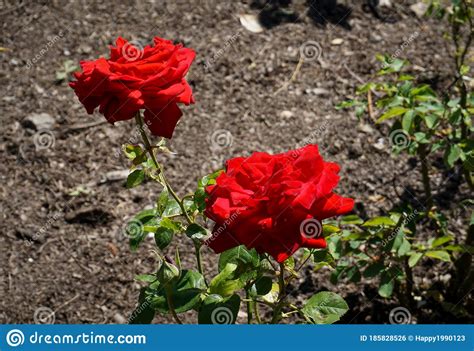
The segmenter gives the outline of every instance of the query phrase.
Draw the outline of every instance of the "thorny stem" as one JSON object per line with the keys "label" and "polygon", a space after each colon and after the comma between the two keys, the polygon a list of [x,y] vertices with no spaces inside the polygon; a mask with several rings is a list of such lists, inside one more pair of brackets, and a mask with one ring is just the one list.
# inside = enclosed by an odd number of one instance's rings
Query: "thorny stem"
{"label": "thorny stem", "polygon": [[146,149],[150,156],[155,166],[159,172],[158,176],[159,176],[162,182],[168,191],[176,201],[180,207],[182,213],[185,217],[189,224],[193,223],[189,215],[185,209],[183,201],[180,199],[167,180],[165,176],[162,168],[160,164],[158,163],[151,144],[145,131],[143,128],[143,120],[139,111],[138,111],[135,117],[142,138]]}
{"label": "thorny stem", "polygon": [[276,307],[274,308],[273,315],[271,322],[271,324],[273,324],[277,323],[279,319],[280,319],[285,297],[285,281],[284,274],[285,268],[284,263],[280,263],[279,266],[280,266],[280,270],[278,280],[279,286],[278,301]]}
{"label": "thorny stem", "polygon": [[[180,199],[176,192],[175,192],[166,178],[162,166],[158,162],[154,153],[154,150],[145,131],[143,127],[143,120],[139,110],[135,116],[136,122],[138,127],[145,146],[146,150],[149,154],[155,166],[159,171],[158,175],[162,183],[166,188],[167,190],[179,205],[182,214],[187,220],[188,224],[192,224],[193,222],[186,210],[184,204],[184,199],[187,197]],[[200,274],[204,276],[203,272],[203,268],[201,254],[199,245],[195,242],[195,250],[197,261],[198,270]]]}

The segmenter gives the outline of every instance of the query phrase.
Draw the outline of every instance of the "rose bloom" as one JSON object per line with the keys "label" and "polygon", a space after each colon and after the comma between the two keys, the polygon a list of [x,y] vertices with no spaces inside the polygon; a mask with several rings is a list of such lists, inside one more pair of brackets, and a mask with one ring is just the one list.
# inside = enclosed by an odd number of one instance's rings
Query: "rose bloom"
{"label": "rose bloom", "polygon": [[239,157],[227,161],[226,170],[217,177],[215,184],[206,188],[207,195],[205,215],[216,223],[213,230],[213,235],[205,243],[217,253],[243,244],[249,249],[254,248],[260,253],[268,253],[279,262],[283,262],[301,247],[312,248],[326,248],[326,241],[321,235],[322,226],[320,220],[349,212],[353,209],[354,203],[352,199],[339,196],[332,192],[339,180],[339,167],[336,163],[325,162],[319,153],[317,145],[310,145],[282,154],[272,155],[258,151],[247,158]]}
{"label": "rose bloom", "polygon": [[97,107],[110,123],[132,119],[141,109],[145,109],[144,118],[146,123],[153,135],[171,138],[176,125],[182,114],[177,104],[181,103],[188,105],[194,102],[191,89],[185,78],[196,52],[181,45],[175,45],[170,41],[158,37],[154,37],[154,46],[146,46],[142,49],[120,37],[116,41],[116,46],[110,46],[110,59],[100,58],[93,61],[81,61],[82,72],[75,74],[76,81],[70,83],[80,101],[85,107],[88,113],[92,114]]}

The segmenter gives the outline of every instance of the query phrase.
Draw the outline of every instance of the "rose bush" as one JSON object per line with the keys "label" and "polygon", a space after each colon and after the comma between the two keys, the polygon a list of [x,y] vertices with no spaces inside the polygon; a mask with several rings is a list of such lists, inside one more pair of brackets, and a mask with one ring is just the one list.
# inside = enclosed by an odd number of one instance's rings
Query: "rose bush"
{"label": "rose bush", "polygon": [[185,79],[186,75],[195,56],[195,52],[179,44],[175,45],[170,41],[158,37],[154,37],[154,46],[147,45],[143,48],[120,37],[116,41],[116,46],[110,46],[110,59],[100,58],[96,60],[81,62],[82,72],[75,74],[76,81],[70,83],[80,101],[85,107],[88,113],[92,114],[97,107],[110,123],[134,118],[138,111],[145,110],[144,116],[145,122],[153,135],[171,138],[176,125],[182,114],[178,106],[179,103],[188,105],[194,102],[191,88]]}
{"label": "rose bush", "polygon": [[206,242],[217,254],[243,244],[249,249],[255,248],[259,253],[268,253],[278,262],[283,262],[301,247],[312,248],[326,248],[326,240],[321,235],[321,220],[352,211],[354,200],[336,195],[333,191],[339,180],[339,167],[336,163],[325,162],[320,155],[316,145],[309,145],[300,149],[276,155],[271,155],[261,152],[255,153],[247,158],[240,157],[228,160],[226,170],[216,180],[216,184],[206,187],[208,195],[205,215],[216,222],[212,237]]}
{"label": "rose bush", "polygon": [[[247,323],[276,323],[296,313],[307,323],[335,323],[349,308],[340,296],[331,292],[318,292],[302,305],[289,303],[287,288],[310,259],[326,246],[322,220],[350,211],[354,204],[353,200],[336,195],[333,191],[339,180],[339,165],[322,160],[316,145],[309,145],[300,149],[277,155],[258,152],[247,158],[240,157],[228,160],[226,172],[217,171],[201,179],[195,192],[181,198],[166,178],[163,165],[159,164],[156,152],[167,151],[164,139],[155,144],[148,137],[143,127],[145,122],[154,135],[170,138],[181,114],[177,103],[190,104],[194,101],[190,87],[184,78],[195,56],[194,51],[156,37],[153,45],[142,49],[118,37],[115,47],[111,47],[110,58],[81,62],[82,72],[75,75],[76,79],[71,86],[90,114],[97,108],[110,123],[134,118],[144,144],[130,144],[124,146],[125,155],[132,161],[131,170],[127,180],[127,188],[137,187],[147,178],[164,186],[153,208],[144,209],[129,222],[125,230],[133,251],[152,233],[155,240],[158,265],[155,272],[138,276],[137,280],[148,283],[141,291],[137,308],[130,318],[130,323],[151,323],[156,313],[170,314],[177,323],[182,323],[179,314],[191,310],[198,311],[198,323],[236,323],[242,300],[247,303]],[[172,254],[168,251],[174,238],[189,238],[196,255],[196,270],[182,267],[179,250]],[[217,274],[208,280],[202,262],[202,247],[206,244],[220,254]],[[265,322],[259,313],[259,303],[271,311],[271,319]],[[209,218],[216,222],[212,235],[206,227]],[[300,248],[306,248],[299,257],[291,257]]]}

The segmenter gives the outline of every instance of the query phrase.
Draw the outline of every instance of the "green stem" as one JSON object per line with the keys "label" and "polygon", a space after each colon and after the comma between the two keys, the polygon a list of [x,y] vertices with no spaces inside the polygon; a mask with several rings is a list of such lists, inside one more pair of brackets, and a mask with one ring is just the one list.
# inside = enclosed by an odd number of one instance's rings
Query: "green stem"
{"label": "green stem", "polygon": [[175,320],[177,324],[182,324],[182,323],[177,314],[174,308],[174,305],[172,299],[172,292],[167,289],[166,290],[166,297],[168,305],[168,308],[170,312]]}
{"label": "green stem", "polygon": [[161,166],[158,162],[154,153],[153,148],[145,131],[143,127],[143,120],[139,110],[135,117],[135,119],[137,124],[146,149],[150,156],[156,168],[158,169],[160,178],[162,182],[172,196],[180,207],[182,213],[185,217],[189,224],[193,223],[189,215],[185,209],[183,201],[180,199],[167,180]]}
{"label": "green stem", "polygon": [[270,324],[274,324],[278,322],[281,318],[281,314],[285,297],[285,283],[284,274],[285,268],[284,263],[280,263],[279,265],[280,267],[280,271],[278,279],[279,285],[278,302],[275,308],[274,307],[273,316]]}
{"label": "green stem", "polygon": [[255,316],[258,324],[262,324],[262,322],[259,312],[259,308],[257,303],[254,303],[253,305],[255,313]]}
{"label": "green stem", "polygon": [[204,281],[206,285],[207,287],[208,285],[206,278],[205,280],[203,265],[202,261],[201,248],[199,242],[194,241],[195,253],[195,254],[197,261],[197,266],[199,273],[204,277]]}
{"label": "green stem", "polygon": [[249,290],[248,289],[244,290],[246,291],[247,307],[247,322],[248,324],[252,324],[253,316],[252,309],[253,311],[253,302],[250,298]]}

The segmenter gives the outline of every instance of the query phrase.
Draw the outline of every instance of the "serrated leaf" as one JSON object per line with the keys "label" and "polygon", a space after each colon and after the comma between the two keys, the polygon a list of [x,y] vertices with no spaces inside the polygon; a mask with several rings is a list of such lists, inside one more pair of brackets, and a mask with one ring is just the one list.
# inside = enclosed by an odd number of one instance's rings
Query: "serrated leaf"
{"label": "serrated leaf", "polygon": [[129,189],[135,187],[139,185],[143,182],[145,178],[145,174],[143,170],[139,169],[137,169],[128,175],[126,183],[126,187]]}
{"label": "serrated leaf", "polygon": [[315,324],[331,324],[337,321],[348,311],[349,307],[342,297],[332,292],[320,292],[312,296],[304,305],[301,310],[304,315]]}

